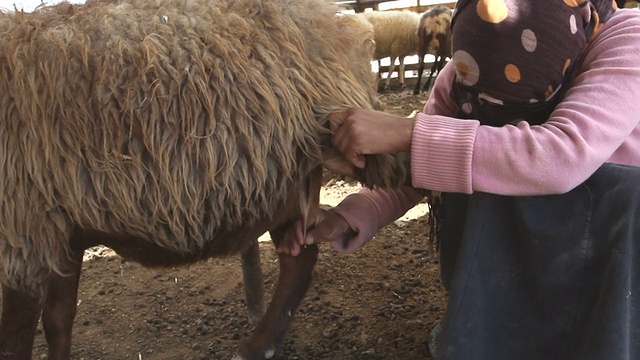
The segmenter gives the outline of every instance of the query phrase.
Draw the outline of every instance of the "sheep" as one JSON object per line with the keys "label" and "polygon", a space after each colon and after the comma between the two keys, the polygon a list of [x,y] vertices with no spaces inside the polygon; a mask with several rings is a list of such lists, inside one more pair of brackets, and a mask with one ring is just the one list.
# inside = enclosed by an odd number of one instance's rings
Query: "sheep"
{"label": "sheep", "polygon": [[[83,253],[90,246],[105,244],[124,258],[149,267],[185,265],[216,256],[225,256],[240,253],[267,230],[276,246],[284,239],[290,226],[318,204],[323,166],[354,176],[367,186],[398,186],[407,182],[407,166],[396,156],[368,156],[366,169],[354,169],[330,147],[327,113],[353,105],[371,108],[376,100],[375,81],[361,38],[340,23],[335,4],[325,0],[90,0],[80,6],[67,3],[40,7],[32,13],[14,12],[0,13],[0,176],[0,278],[3,308],[0,317],[0,360],[30,360],[36,324],[41,315],[50,359],[70,359],[71,336]],[[318,252],[317,246],[308,246],[296,257],[279,253],[280,276],[269,307],[249,339],[239,344],[236,359],[266,359],[278,352],[296,309],[307,291]]]}
{"label": "sheep", "polygon": [[419,40],[419,47],[418,51],[419,63],[417,81],[413,92],[415,96],[420,93],[420,86],[422,74],[424,70],[424,56],[428,53],[432,54],[436,57],[430,71],[428,79],[422,88],[423,92],[430,88],[432,77],[442,69],[447,57],[451,58],[451,26],[452,10],[446,6],[435,6],[424,12],[421,17],[418,36]]}
{"label": "sheep", "polygon": [[[615,2],[618,8],[625,8],[627,2],[633,2],[633,0],[615,0]],[[637,0],[634,2],[639,3],[640,3],[640,0]]]}
{"label": "sheep", "polygon": [[340,25],[352,31],[358,33],[358,38],[362,41],[361,45],[364,51],[368,56],[369,58],[373,59],[376,50],[375,43],[375,34],[373,24],[367,20],[363,13],[341,13],[337,15],[342,17]]}
{"label": "sheep", "polygon": [[390,64],[387,77],[385,81],[384,89],[388,90],[390,87],[391,74],[395,71],[395,63],[396,57],[399,61],[398,77],[401,88],[405,88],[404,77],[404,57],[417,54],[418,48],[418,39],[417,37],[420,20],[420,14],[407,10],[390,10],[388,11],[374,11],[361,13],[373,26],[374,30],[375,50],[374,59],[379,60],[386,57],[390,57]]}

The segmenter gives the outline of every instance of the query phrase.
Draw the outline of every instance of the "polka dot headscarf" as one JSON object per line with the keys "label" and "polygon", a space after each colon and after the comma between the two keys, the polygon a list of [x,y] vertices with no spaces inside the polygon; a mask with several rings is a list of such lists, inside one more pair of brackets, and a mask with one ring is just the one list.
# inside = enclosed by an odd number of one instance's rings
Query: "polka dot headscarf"
{"label": "polka dot headscarf", "polygon": [[606,20],[613,10],[611,0],[593,3],[585,0],[462,0],[457,3],[452,25],[452,46],[456,77],[451,96],[458,105],[460,117],[477,119],[486,124],[500,126],[513,121],[523,119],[537,124],[545,120],[570,76],[571,71],[586,45],[596,23]]}

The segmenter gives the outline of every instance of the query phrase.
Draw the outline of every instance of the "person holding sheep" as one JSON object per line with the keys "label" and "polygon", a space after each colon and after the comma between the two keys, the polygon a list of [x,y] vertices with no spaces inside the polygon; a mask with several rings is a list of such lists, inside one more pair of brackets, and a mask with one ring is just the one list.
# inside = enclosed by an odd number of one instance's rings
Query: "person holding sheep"
{"label": "person holding sheep", "polygon": [[640,83],[640,11],[617,8],[613,0],[460,0],[452,24],[453,61],[444,67],[422,112],[412,119],[356,108],[330,115],[334,144],[358,167],[364,166],[364,154],[410,152],[413,187],[365,190],[349,196],[333,209],[316,211],[283,251],[295,253],[301,245],[329,241],[338,252],[353,253],[381,229],[423,199],[423,189],[442,193],[441,274],[450,297],[433,354],[436,359],[580,359],[640,359],[640,297],[636,291],[640,286],[640,189],[640,104],[635,95]]}

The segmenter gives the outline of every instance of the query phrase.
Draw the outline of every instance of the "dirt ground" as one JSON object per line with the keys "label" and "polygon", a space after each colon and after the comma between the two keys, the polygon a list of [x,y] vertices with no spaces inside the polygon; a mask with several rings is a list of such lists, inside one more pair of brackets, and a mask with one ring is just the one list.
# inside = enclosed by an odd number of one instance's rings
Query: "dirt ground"
{"label": "dirt ground", "polygon": [[[438,263],[428,253],[428,226],[425,205],[418,207],[402,220],[386,227],[360,251],[352,255],[340,255],[332,251],[328,244],[321,245],[319,260],[314,273],[314,281],[297,314],[278,359],[406,359],[431,359],[427,344],[431,329],[442,317],[445,306],[446,294],[440,283]],[[239,342],[250,334],[251,328],[247,317],[239,258],[214,259],[190,267],[150,270],[113,255],[109,249],[93,248],[86,256],[78,298],[79,305],[74,329],[73,358],[88,360],[136,360],[231,359]],[[380,95],[388,111],[406,116],[422,107],[426,95],[414,96],[407,91]],[[270,242],[260,242],[261,258],[268,301],[278,274],[277,256]],[[333,179],[323,188],[322,202],[333,206],[349,193],[359,189],[356,184]],[[46,344],[40,327],[34,350],[34,359],[46,359]]]}

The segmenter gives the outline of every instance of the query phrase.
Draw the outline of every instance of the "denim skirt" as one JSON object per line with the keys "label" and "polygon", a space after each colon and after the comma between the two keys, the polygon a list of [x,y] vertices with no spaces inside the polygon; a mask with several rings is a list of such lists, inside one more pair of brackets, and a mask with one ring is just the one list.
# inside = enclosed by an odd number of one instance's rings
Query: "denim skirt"
{"label": "denim skirt", "polygon": [[448,306],[442,322],[434,355],[435,359],[472,360],[607,360],[640,359],[640,227],[640,168],[606,163],[585,182],[566,194],[543,196],[510,197],[481,193],[469,195],[445,194],[440,239],[442,281],[449,292]]}

